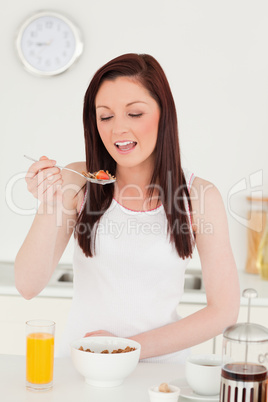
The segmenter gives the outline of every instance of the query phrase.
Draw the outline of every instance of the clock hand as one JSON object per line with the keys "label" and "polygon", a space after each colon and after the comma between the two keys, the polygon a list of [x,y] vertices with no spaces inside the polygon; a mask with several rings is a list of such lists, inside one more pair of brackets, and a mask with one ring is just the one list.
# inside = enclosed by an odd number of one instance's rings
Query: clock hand
{"label": "clock hand", "polygon": [[36,42],[36,45],[39,46],[49,46],[52,42],[54,40],[51,39],[50,41],[46,42]]}
{"label": "clock hand", "polygon": [[54,39],[51,39],[47,42],[45,42],[41,43],[37,42],[37,45],[40,46],[40,51],[38,52],[38,56],[42,56],[41,55],[47,47],[48,46],[50,46],[52,44],[53,40]]}

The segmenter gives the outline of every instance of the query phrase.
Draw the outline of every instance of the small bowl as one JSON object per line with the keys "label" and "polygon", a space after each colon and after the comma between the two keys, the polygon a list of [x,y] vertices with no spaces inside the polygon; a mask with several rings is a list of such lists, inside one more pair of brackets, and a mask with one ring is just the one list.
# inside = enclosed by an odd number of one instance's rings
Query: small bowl
{"label": "small bowl", "polygon": [[177,402],[181,391],[179,387],[172,385],[169,384],[169,388],[171,392],[166,393],[164,392],[160,392],[159,390],[159,386],[154,386],[149,388],[148,391],[150,399],[151,402],[159,402],[163,401],[173,402]]}
{"label": "small bowl", "polygon": [[[87,337],[76,340],[71,343],[71,356],[74,366],[78,372],[84,376],[87,384],[100,387],[113,387],[122,384],[125,379],[133,372],[137,365],[140,357],[141,345],[135,341],[124,338],[101,336],[96,337]],[[124,353],[110,353],[114,350],[120,349],[124,349],[128,346],[132,348],[136,348],[136,350]],[[82,346],[85,349],[89,349],[95,352],[95,353],[86,352],[78,349]],[[102,350],[108,350],[110,354],[102,354]]]}

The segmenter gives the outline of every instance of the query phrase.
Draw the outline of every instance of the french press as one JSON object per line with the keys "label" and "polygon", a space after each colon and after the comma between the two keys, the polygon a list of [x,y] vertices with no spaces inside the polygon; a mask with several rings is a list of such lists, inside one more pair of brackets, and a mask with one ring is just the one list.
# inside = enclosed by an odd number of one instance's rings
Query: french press
{"label": "french press", "polygon": [[221,374],[221,381],[220,402],[268,402],[268,329],[260,325],[256,324],[250,323],[250,309],[251,299],[257,296],[257,292],[253,289],[246,289],[243,293],[244,297],[248,298],[248,318],[246,323],[238,323],[227,328],[223,334],[223,364]]}

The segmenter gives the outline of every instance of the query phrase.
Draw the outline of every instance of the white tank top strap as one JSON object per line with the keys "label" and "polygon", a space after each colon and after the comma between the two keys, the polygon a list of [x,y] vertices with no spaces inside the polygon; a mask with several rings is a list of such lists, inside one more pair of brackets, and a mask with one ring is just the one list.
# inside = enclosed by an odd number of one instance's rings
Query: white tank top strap
{"label": "white tank top strap", "polygon": [[183,170],[187,186],[188,192],[190,193],[191,188],[193,181],[195,177],[194,173],[193,173],[189,170],[187,168],[183,168]]}
{"label": "white tank top strap", "polygon": [[[195,177],[194,173],[193,173],[189,170],[187,168],[183,168],[183,170],[185,177],[186,182],[188,191],[190,195],[191,186]],[[192,218],[190,210],[189,204],[187,201],[187,205],[186,207],[188,211],[188,214],[191,226],[192,232],[193,235],[193,225]]]}
{"label": "white tank top strap", "polygon": [[88,189],[87,191],[87,188],[84,194],[83,200],[78,213],[78,216],[80,216],[81,212],[82,212],[86,202],[87,196]]}

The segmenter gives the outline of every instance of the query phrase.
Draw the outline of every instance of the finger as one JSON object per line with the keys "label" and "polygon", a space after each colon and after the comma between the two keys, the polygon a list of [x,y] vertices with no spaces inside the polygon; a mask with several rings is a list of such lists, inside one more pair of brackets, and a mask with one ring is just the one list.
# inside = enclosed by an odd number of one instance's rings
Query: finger
{"label": "finger", "polygon": [[57,191],[61,189],[62,182],[63,182],[61,178],[59,178],[59,179],[51,181],[49,184],[49,181],[46,185],[44,184],[42,185],[37,188],[37,197],[38,199],[43,201],[52,199],[54,195]]}
{"label": "finger", "polygon": [[94,331],[92,332],[88,332],[83,336],[86,337],[95,336],[99,335],[99,331]]}
{"label": "finger", "polygon": [[35,176],[33,171],[28,171],[26,174],[25,178],[28,179],[32,179],[39,174],[39,181],[43,180],[48,176],[52,174],[59,174],[61,171],[61,169],[57,167],[55,167],[51,166],[53,167],[48,167],[44,169],[40,169],[35,172]]}
{"label": "finger", "polygon": [[99,331],[94,331],[86,333],[84,337],[97,336],[113,336],[112,334],[104,330],[97,330]]}
{"label": "finger", "polygon": [[59,168],[55,167],[53,168],[49,168],[39,171],[35,174],[31,172],[27,172],[25,178],[27,185],[28,190],[31,191],[36,187],[37,187],[45,180],[50,176],[56,175],[60,174],[61,170]]}
{"label": "finger", "polygon": [[50,174],[39,182],[38,181],[37,187],[37,191],[41,194],[46,192],[49,188],[49,187],[53,186],[56,182],[60,180],[62,181],[62,177],[61,174]]}
{"label": "finger", "polygon": [[40,172],[33,178],[29,178],[29,175],[26,179],[28,191],[34,194],[38,191],[40,194],[44,192],[47,186],[57,180],[62,179],[61,172],[60,174],[60,169],[56,168],[50,168],[52,169],[47,169]]}
{"label": "finger", "polygon": [[44,181],[47,188],[48,188],[58,181],[63,179],[61,174],[49,174],[45,179]]}
{"label": "finger", "polygon": [[52,167],[56,164],[56,162],[55,160],[47,159],[42,159],[44,160],[39,160],[39,161],[32,164],[28,170],[27,175],[28,178],[32,178],[41,170]]}
{"label": "finger", "polygon": [[51,200],[58,191],[61,190],[61,184],[62,184],[61,180],[58,180],[50,186],[48,187],[44,195],[47,199],[47,200]]}
{"label": "finger", "polygon": [[48,168],[40,171],[36,176],[38,184],[39,185],[44,181],[46,180],[51,181],[53,180],[54,176],[56,176],[60,175],[61,178],[61,172],[59,168]]}

